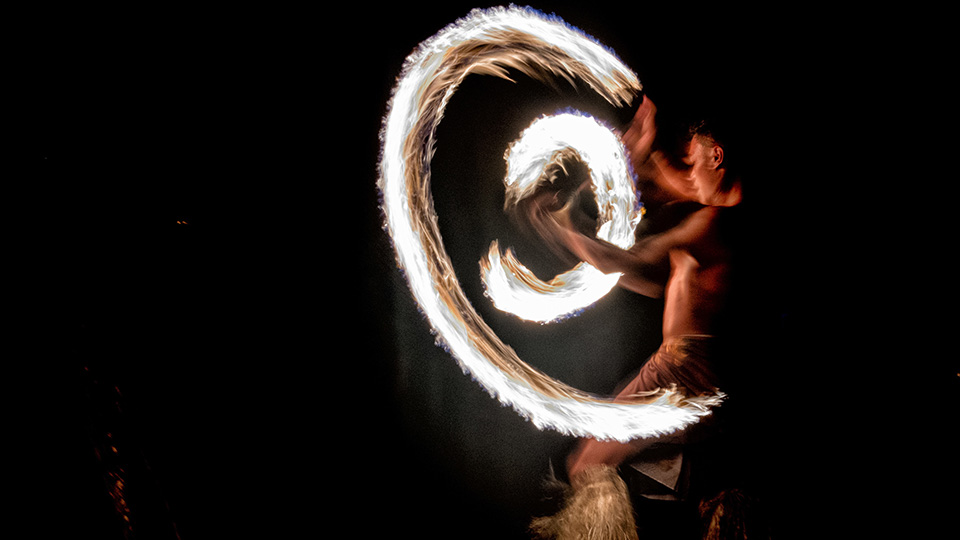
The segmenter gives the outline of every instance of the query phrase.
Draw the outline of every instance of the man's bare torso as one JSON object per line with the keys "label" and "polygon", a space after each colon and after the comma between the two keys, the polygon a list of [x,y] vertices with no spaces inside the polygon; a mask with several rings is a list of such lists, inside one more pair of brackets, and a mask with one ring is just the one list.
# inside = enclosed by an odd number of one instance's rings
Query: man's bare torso
{"label": "man's bare torso", "polygon": [[679,226],[691,229],[694,234],[680,236],[683,240],[669,249],[669,259],[670,269],[664,293],[664,302],[663,339],[682,335],[701,334],[712,335],[715,331],[716,317],[724,303],[730,280],[731,265],[729,254],[719,234],[719,225],[724,209],[713,207],[703,207],[686,218]]}

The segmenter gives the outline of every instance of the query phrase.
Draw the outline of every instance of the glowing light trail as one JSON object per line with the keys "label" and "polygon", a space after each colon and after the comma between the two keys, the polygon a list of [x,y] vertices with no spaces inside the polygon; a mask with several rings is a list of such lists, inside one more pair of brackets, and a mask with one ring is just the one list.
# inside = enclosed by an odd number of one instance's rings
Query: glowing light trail
{"label": "glowing light trail", "polygon": [[721,395],[686,398],[669,389],[622,402],[590,395],[555,380],[524,363],[481,319],[461,290],[437,227],[430,191],[430,163],[434,149],[434,137],[445,107],[461,82],[469,74],[484,74],[507,78],[509,68],[539,80],[562,78],[570,81],[581,79],[614,106],[627,105],[642,88],[635,74],[599,43],[559,20],[531,10],[511,7],[476,10],[425,41],[408,57],[396,85],[381,133],[382,150],[379,183],[386,226],[394,243],[398,263],[404,271],[412,293],[442,344],[446,346],[463,370],[476,379],[488,392],[542,429],[551,428],[567,434],[623,441],[667,433],[694,423],[720,401]]}
{"label": "glowing light trail", "polygon": [[[505,179],[507,204],[511,205],[530,195],[545,181],[544,172],[550,164],[572,150],[588,167],[600,214],[598,237],[625,249],[633,246],[636,224],[640,218],[633,178],[629,171],[626,150],[617,135],[592,117],[575,114],[561,114],[539,118],[511,145],[505,157],[508,165]],[[594,303],[610,291],[618,282],[621,274],[604,274],[588,263],[583,263],[547,282],[543,282],[521,264],[509,250],[502,260],[496,242],[481,265],[486,293],[498,308],[528,320],[546,323],[568,316]]]}

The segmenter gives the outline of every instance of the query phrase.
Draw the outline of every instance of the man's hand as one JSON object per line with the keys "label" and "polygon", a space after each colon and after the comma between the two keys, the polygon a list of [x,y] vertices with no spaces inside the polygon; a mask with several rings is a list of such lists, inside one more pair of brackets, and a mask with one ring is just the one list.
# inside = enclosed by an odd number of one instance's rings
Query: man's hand
{"label": "man's hand", "polygon": [[631,160],[634,170],[638,171],[643,168],[650,156],[656,135],[656,106],[648,96],[644,95],[643,101],[637,110],[627,130],[622,137],[623,141]]}

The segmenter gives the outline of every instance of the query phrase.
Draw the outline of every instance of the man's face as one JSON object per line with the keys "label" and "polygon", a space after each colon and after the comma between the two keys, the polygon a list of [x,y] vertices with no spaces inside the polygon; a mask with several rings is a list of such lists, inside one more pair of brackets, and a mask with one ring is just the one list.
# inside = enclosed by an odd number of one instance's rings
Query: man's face
{"label": "man's face", "polygon": [[696,136],[686,145],[686,155],[682,160],[687,169],[683,179],[692,198],[703,204],[711,204],[720,191],[720,184],[723,174],[720,164],[722,160],[722,151],[710,140]]}

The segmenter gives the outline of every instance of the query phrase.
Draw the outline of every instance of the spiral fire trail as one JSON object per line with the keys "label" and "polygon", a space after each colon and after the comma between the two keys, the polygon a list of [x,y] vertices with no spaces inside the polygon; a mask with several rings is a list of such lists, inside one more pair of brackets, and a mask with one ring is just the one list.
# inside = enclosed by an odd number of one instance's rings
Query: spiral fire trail
{"label": "spiral fire trail", "polygon": [[[568,113],[538,118],[510,147],[505,157],[508,166],[505,179],[507,207],[515,205],[522,199],[534,193],[540,185],[550,181],[545,173],[552,165],[573,155],[588,166],[593,191],[598,203],[600,222],[597,234],[599,238],[625,249],[633,245],[636,225],[640,218],[633,178],[629,171],[627,152],[616,134],[591,116]],[[593,304],[615,287],[620,277],[620,273],[604,274],[585,261],[548,282],[542,281],[519,262],[509,250],[502,259],[495,241],[486,259],[481,261],[482,275],[487,295],[499,309],[512,313],[524,319],[544,323],[559,320]]]}
{"label": "spiral fire trail", "polygon": [[476,10],[427,39],[407,58],[393,93],[381,132],[380,187],[386,229],[392,238],[398,262],[419,305],[440,340],[462,368],[503,404],[510,406],[541,429],[548,428],[572,435],[624,441],[672,432],[697,421],[722,399],[721,395],[687,398],[669,388],[626,401],[592,396],[553,379],[523,362],[478,315],[459,286],[452,263],[445,251],[434,213],[430,187],[434,137],[446,106],[460,84],[470,74],[486,74],[509,79],[509,69],[548,83],[557,79],[582,80],[612,105],[620,107],[629,104],[642,88],[638,79],[615,55],[588,36],[560,20],[529,9],[512,7]]}

